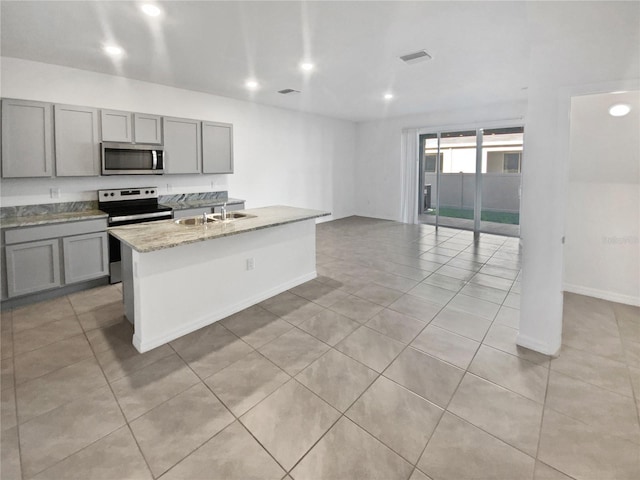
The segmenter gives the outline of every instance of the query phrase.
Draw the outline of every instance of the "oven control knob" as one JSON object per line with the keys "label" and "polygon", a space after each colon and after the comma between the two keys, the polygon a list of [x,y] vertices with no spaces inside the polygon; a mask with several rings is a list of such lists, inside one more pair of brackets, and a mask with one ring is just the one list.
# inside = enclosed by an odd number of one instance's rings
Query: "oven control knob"
{"label": "oven control knob", "polygon": [[114,196],[115,196],[115,192],[114,194],[113,192],[109,195]]}
{"label": "oven control knob", "polygon": [[109,194],[108,193],[104,193],[103,195],[104,197],[108,197]]}
{"label": "oven control knob", "polygon": [[145,194],[149,194],[149,190],[147,190],[146,189]]}
{"label": "oven control knob", "polygon": [[154,190],[150,190],[152,191],[149,193],[154,194],[155,193]]}

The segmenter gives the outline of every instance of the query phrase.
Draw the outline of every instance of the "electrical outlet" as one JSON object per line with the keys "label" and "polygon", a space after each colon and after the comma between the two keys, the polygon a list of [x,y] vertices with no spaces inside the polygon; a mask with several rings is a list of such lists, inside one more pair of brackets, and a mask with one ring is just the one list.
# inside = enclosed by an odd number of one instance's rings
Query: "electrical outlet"
{"label": "electrical outlet", "polygon": [[247,271],[252,270],[255,268],[255,259],[253,258],[248,258],[246,261],[246,267]]}
{"label": "electrical outlet", "polygon": [[60,198],[60,188],[50,188],[50,198],[52,199],[56,199]]}

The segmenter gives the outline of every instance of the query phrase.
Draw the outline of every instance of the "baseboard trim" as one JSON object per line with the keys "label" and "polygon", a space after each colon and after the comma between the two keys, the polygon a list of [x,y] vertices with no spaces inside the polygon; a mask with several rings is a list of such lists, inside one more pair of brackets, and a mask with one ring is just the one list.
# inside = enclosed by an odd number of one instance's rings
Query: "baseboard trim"
{"label": "baseboard trim", "polygon": [[133,337],[133,345],[139,352],[143,353],[160,346],[227,317],[292,288],[308,281],[315,279],[317,276],[315,269],[314,271],[289,281],[237,303],[211,313],[194,321],[187,325],[182,325],[160,337],[153,338],[142,343],[135,333]]}
{"label": "baseboard trim", "polygon": [[515,340],[517,345],[546,355],[553,356],[558,356],[561,347],[553,347],[546,343],[540,341],[532,337],[525,335],[519,332]]}
{"label": "baseboard trim", "polygon": [[563,286],[563,290],[567,292],[593,297],[613,302],[636,306],[640,306],[640,297],[635,297],[602,290],[578,285],[565,283]]}

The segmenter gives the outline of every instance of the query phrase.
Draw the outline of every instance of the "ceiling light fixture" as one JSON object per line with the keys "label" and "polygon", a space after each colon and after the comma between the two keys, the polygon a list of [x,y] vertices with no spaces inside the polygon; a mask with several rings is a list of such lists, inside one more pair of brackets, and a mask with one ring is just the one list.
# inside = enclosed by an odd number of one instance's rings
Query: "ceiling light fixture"
{"label": "ceiling light fixture", "polygon": [[143,12],[147,15],[153,17],[159,16],[162,12],[160,8],[154,4],[148,3],[144,4],[140,7]]}
{"label": "ceiling light fixture", "polygon": [[246,88],[253,90],[257,89],[259,85],[257,81],[255,80],[247,80],[245,83]]}
{"label": "ceiling light fixture", "polygon": [[306,62],[300,65],[300,68],[304,71],[310,71],[314,69],[314,64]]}
{"label": "ceiling light fixture", "polygon": [[103,48],[104,52],[111,56],[119,56],[123,54],[124,50],[120,47],[116,45],[105,45]]}
{"label": "ceiling light fixture", "polygon": [[412,64],[427,60],[431,60],[432,58],[424,49],[419,51],[403,55],[399,57],[402,61],[408,64]]}
{"label": "ceiling light fixture", "polygon": [[629,105],[625,104],[615,104],[610,107],[608,111],[611,116],[617,117],[621,117],[626,115],[630,112],[631,108]]}
{"label": "ceiling light fixture", "polygon": [[393,99],[394,95],[392,93],[388,93],[384,94],[384,100],[389,100]]}

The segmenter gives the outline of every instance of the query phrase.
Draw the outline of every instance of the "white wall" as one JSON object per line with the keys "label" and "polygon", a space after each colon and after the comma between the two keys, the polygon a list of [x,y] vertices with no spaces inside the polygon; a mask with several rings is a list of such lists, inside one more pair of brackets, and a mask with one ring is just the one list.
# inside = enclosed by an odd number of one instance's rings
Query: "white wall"
{"label": "white wall", "polygon": [[[229,190],[230,196],[245,199],[248,208],[280,204],[331,211],[334,219],[350,215],[354,210],[354,164],[356,129],[352,122],[296,112],[212,95],[86,71],[11,58],[1,57],[1,97],[28,99],[226,122],[234,123],[235,171],[234,175],[195,175],[135,176],[2,180],[2,206],[96,199],[96,189],[151,185],[158,185],[161,194],[218,190]],[[61,199],[52,200],[49,194],[50,187],[61,188]]]}
{"label": "white wall", "polygon": [[[564,249],[565,290],[629,304],[640,305],[640,91],[617,94],[605,94],[578,96],[573,98],[571,104],[571,141],[565,251]],[[625,103],[632,106],[632,112],[624,117],[613,117],[608,114],[608,108],[615,103]]]}
{"label": "white wall", "polygon": [[526,102],[495,105],[483,105],[465,110],[454,110],[361,123],[357,126],[356,187],[356,212],[360,215],[401,221],[401,190],[402,186],[401,169],[402,160],[400,151],[402,132],[404,128],[418,127],[427,130],[437,131],[443,127],[463,128],[486,127],[495,124],[499,127],[501,123],[521,123],[526,111]]}

